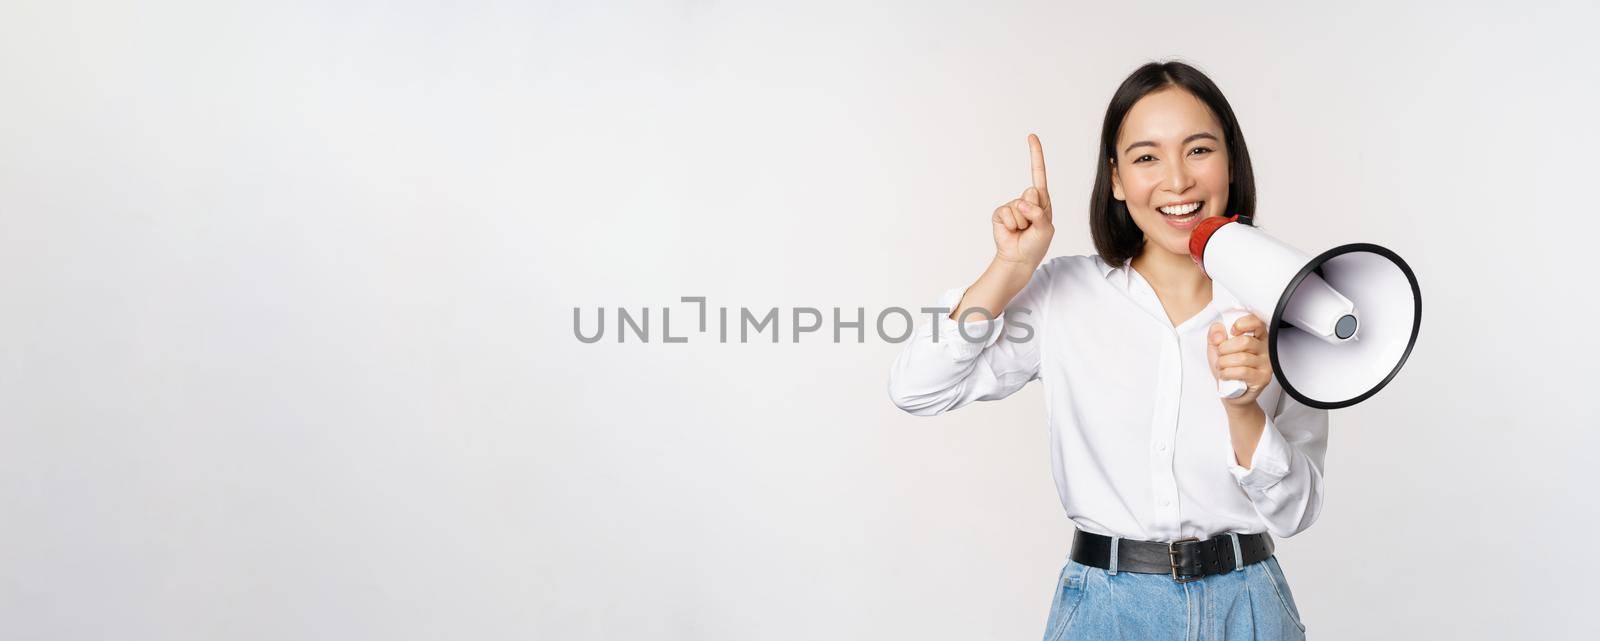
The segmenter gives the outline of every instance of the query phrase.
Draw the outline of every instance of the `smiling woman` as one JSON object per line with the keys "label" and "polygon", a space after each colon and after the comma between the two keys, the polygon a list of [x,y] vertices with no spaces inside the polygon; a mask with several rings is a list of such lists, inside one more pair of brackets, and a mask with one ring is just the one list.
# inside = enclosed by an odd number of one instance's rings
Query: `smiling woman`
{"label": "smiling woman", "polygon": [[[1311,527],[1321,512],[1328,412],[1301,405],[1276,385],[1264,346],[1265,324],[1248,314],[1227,329],[1218,320],[1240,302],[1193,263],[1188,247],[1191,231],[1204,219],[1232,215],[1249,220],[1256,200],[1248,152],[1233,112],[1214,83],[1189,65],[1171,62],[1138,68],[1115,92],[1105,117],[1089,220],[1098,255],[1044,258],[1055,228],[1041,142],[1029,136],[1031,184],[990,216],[997,251],[988,269],[969,288],[948,290],[937,305],[954,309],[950,319],[963,321],[972,307],[1007,310],[991,320],[919,326],[891,370],[888,393],[898,407],[915,415],[941,414],[978,400],[1002,400],[1036,378],[1046,386],[1052,467],[1061,503],[1078,530],[1051,605],[1045,639],[1303,639],[1304,627],[1274,552],[1273,536],[1289,537]],[[1016,341],[1000,329],[1026,312],[1036,318],[1037,339]],[[1244,394],[1218,399],[1218,379],[1245,381]],[[975,334],[990,337],[979,344],[960,339]]]}
{"label": "smiling woman", "polygon": [[[1209,214],[1236,215],[1245,221],[1253,220],[1256,203],[1255,183],[1248,149],[1238,122],[1226,98],[1210,79],[1189,65],[1173,62],[1142,66],[1124,81],[1110,101],[1102,126],[1100,156],[1090,206],[1090,225],[1097,252],[1114,265],[1136,257],[1148,238],[1142,228],[1161,229],[1164,212],[1157,207],[1199,203],[1201,212],[1170,223],[1175,232],[1159,234],[1156,239],[1178,254],[1186,251],[1187,231]],[[1156,189],[1164,179],[1176,192],[1158,193]]]}

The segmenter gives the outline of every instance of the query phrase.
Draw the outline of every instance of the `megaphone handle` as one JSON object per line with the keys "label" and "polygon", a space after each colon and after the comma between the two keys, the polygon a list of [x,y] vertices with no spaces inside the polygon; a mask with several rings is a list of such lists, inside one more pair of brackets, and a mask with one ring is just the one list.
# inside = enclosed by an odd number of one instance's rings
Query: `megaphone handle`
{"label": "megaphone handle", "polygon": [[[1220,398],[1236,398],[1244,394],[1248,390],[1245,382],[1237,380],[1228,380],[1218,379],[1218,393]],[[1228,337],[1233,337],[1232,329],[1235,323],[1241,318],[1250,314],[1248,310],[1240,308],[1231,308],[1222,312],[1222,322]]]}

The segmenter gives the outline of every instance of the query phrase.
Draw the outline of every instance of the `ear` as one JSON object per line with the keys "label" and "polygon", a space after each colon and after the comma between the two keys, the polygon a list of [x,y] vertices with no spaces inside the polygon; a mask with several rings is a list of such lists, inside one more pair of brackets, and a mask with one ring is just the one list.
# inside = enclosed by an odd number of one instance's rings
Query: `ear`
{"label": "ear", "polygon": [[1107,160],[1112,166],[1111,179],[1114,198],[1119,201],[1125,201],[1125,194],[1120,181],[1120,178],[1116,164],[1114,160]]}

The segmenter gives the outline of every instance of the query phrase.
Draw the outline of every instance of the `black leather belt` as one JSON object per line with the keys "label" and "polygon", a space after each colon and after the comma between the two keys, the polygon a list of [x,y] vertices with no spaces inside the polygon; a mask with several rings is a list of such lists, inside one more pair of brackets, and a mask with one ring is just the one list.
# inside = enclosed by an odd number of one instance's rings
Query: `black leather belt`
{"label": "black leather belt", "polygon": [[[1237,535],[1242,563],[1237,565],[1232,535],[1220,534],[1204,540],[1188,538],[1170,542],[1162,542],[1120,539],[1117,545],[1117,572],[1169,574],[1180,583],[1190,582],[1208,575],[1222,574],[1265,560],[1274,553],[1274,545],[1270,535],[1263,533]],[[1069,558],[1084,565],[1110,570],[1112,538],[1079,530],[1075,535]]]}

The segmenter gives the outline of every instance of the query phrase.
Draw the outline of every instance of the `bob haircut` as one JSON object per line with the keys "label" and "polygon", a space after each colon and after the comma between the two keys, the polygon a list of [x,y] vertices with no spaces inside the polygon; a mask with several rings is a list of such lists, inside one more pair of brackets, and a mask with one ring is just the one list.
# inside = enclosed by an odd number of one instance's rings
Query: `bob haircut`
{"label": "bob haircut", "polygon": [[1092,191],[1089,215],[1091,234],[1097,251],[1106,262],[1114,266],[1120,265],[1137,255],[1144,245],[1145,236],[1132,219],[1125,203],[1114,198],[1111,178],[1117,157],[1115,145],[1127,113],[1144,96],[1165,87],[1176,86],[1193,95],[1208,107],[1223,129],[1225,147],[1229,157],[1229,211],[1221,215],[1237,215],[1242,223],[1252,224],[1256,203],[1256,192],[1248,149],[1233,110],[1219,88],[1202,72],[1182,62],[1171,61],[1163,63],[1147,63],[1136,70],[1124,80],[1111,99],[1103,122],[1095,183]]}

